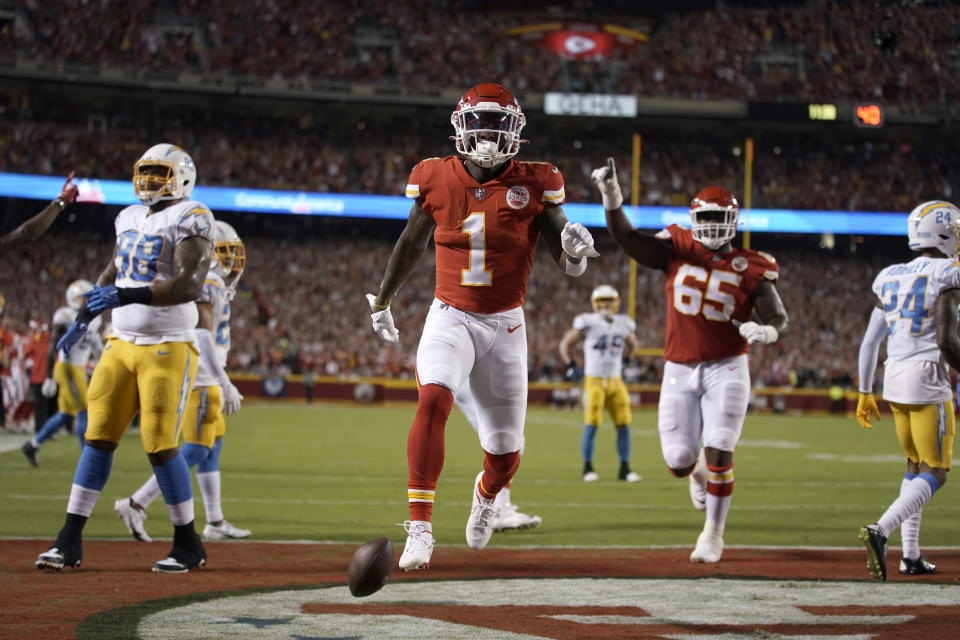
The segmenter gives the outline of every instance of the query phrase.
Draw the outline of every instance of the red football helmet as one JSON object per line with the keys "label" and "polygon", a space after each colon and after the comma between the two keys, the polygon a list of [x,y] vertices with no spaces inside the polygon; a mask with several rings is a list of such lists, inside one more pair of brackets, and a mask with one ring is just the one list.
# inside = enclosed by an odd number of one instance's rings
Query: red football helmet
{"label": "red football helmet", "polygon": [[502,164],[518,153],[521,142],[520,133],[525,124],[525,118],[515,97],[501,85],[494,83],[482,83],[468,90],[463,96],[451,116],[451,121],[456,133],[454,137],[456,151],[482,167],[489,168]]}
{"label": "red football helmet", "polygon": [[693,238],[709,249],[716,250],[735,237],[739,214],[739,205],[735,197],[727,190],[718,186],[710,186],[703,189],[694,196],[690,207],[691,229]]}

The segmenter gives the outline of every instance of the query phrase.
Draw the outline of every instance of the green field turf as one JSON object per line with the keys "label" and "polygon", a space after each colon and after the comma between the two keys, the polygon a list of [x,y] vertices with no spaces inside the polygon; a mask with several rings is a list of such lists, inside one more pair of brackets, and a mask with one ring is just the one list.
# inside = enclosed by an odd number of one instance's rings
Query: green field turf
{"label": "green field turf", "polygon": [[[222,459],[225,516],[238,526],[252,529],[257,540],[322,540],[360,542],[382,534],[401,542],[405,535],[395,524],[406,520],[406,439],[414,405],[378,406],[252,404],[230,419]],[[852,418],[749,415],[735,459],[735,491],[725,539],[728,545],[857,546],[856,532],[859,525],[875,521],[898,492],[904,466],[888,414],[872,432],[861,429]],[[544,526],[534,531],[495,534],[491,545],[694,545],[704,517],[690,506],[686,479],[674,479],[662,464],[654,411],[636,412],[632,423],[633,465],[644,481],[629,485],[618,480],[613,428],[607,422],[597,434],[595,464],[601,482],[586,484],[580,480],[581,412],[532,408],[528,414],[526,450],[513,486],[513,500],[525,511],[543,516]],[[40,452],[40,468],[31,468],[18,450],[0,453],[0,537],[54,537],[60,527],[79,449],[73,437],[48,442]],[[440,544],[462,544],[473,480],[483,461],[476,436],[456,409],[447,428],[446,459],[434,511],[434,532]],[[126,531],[111,509],[114,500],[136,489],[151,471],[135,432],[129,432],[115,455],[112,475],[87,526],[86,537],[126,537]],[[957,490],[948,484],[925,509],[921,535],[922,547],[956,545]],[[161,498],[148,510],[147,531],[168,538],[171,530]],[[203,504],[195,487],[197,521],[203,523]]]}

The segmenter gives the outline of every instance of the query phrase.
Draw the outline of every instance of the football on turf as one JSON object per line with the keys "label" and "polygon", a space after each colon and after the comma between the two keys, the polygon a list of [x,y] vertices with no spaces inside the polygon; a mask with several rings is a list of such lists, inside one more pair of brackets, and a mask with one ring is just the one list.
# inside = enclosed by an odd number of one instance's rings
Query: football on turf
{"label": "football on turf", "polygon": [[392,572],[394,565],[394,554],[392,542],[387,537],[381,537],[369,541],[359,547],[352,556],[348,569],[347,577],[349,589],[352,595],[356,597],[363,597],[371,595],[383,587]]}

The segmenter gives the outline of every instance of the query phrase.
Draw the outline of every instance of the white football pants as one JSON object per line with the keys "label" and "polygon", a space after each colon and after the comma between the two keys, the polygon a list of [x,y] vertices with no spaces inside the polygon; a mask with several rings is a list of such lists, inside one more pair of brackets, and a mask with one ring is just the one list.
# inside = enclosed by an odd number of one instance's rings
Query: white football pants
{"label": "white football pants", "polygon": [[497,456],[522,449],[527,397],[527,347],[524,315],[521,307],[494,314],[480,314],[462,311],[435,298],[428,313],[417,352],[417,376],[419,384],[438,384],[452,391],[456,402],[477,432],[482,449]]}
{"label": "white football pants", "polygon": [[668,467],[676,469],[696,464],[702,438],[703,446],[733,452],[740,436],[749,401],[750,382],[747,355],[740,355],[722,360],[692,364],[665,363],[658,410],[658,426],[663,457]]}

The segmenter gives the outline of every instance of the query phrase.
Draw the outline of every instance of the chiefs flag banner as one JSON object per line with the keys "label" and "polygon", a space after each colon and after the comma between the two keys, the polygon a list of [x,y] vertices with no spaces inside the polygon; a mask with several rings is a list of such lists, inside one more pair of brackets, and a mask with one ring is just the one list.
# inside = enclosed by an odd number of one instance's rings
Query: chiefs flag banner
{"label": "chiefs flag banner", "polygon": [[517,35],[533,40],[539,40],[541,44],[558,55],[570,59],[582,59],[599,60],[615,58],[632,49],[639,43],[647,41],[648,36],[643,32],[614,25],[598,23],[568,23],[554,22],[513,28],[508,32],[512,35]]}

